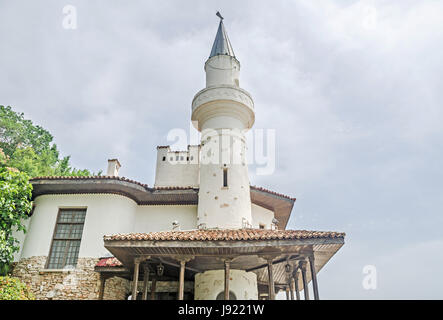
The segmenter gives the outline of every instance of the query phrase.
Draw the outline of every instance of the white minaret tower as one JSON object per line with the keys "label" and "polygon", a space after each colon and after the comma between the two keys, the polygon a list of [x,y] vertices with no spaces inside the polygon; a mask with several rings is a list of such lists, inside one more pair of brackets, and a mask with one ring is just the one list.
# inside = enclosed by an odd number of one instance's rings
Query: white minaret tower
{"label": "white minaret tower", "polygon": [[223,24],[223,17],[217,13],[220,18],[220,22],[215,40],[209,57],[205,64],[206,80],[206,88],[198,92],[195,96],[192,103],[192,118],[194,125],[201,133],[200,185],[199,189],[198,222],[199,227],[214,228],[226,228],[235,229],[249,226],[251,222],[251,211],[250,186],[246,156],[246,143],[245,134],[253,125],[255,117],[253,101],[249,93],[239,87],[239,79],[240,63],[236,58]]}

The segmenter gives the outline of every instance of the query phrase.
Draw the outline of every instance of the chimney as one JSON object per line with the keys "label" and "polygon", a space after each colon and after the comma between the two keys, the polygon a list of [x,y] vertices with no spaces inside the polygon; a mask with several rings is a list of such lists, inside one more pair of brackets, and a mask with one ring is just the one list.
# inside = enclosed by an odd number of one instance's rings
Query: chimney
{"label": "chimney", "polygon": [[108,162],[107,176],[118,176],[118,172],[121,166],[120,161],[119,163],[118,159],[109,159]]}

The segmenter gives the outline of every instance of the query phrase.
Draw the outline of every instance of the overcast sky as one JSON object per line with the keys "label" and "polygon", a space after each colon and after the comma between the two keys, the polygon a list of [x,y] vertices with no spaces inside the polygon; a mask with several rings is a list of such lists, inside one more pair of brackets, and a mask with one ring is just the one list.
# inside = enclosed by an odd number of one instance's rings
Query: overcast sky
{"label": "overcast sky", "polygon": [[[251,169],[251,184],[265,187],[298,198],[288,227],[292,229],[332,230],[347,232],[346,243],[319,274],[320,297],[324,299],[348,299],[443,298],[443,278],[441,271],[443,260],[443,126],[443,1],[372,1],[123,1],[0,1],[0,104],[9,105],[52,133],[63,155],[71,155],[73,166],[97,171],[106,169],[108,158],[117,157],[122,164],[121,175],[153,185],[157,145],[168,145],[167,134],[173,128],[189,129],[192,97],[205,85],[203,65],[210,52],[218,24],[215,12],[220,9],[225,18],[225,25],[236,55],[241,63],[240,85],[253,95],[256,111],[255,128],[276,129],[276,169],[273,175],[258,176]],[[377,271],[377,289],[365,290],[362,285],[365,265],[374,265]],[[77,30],[63,29],[64,5],[74,5],[77,11]]]}

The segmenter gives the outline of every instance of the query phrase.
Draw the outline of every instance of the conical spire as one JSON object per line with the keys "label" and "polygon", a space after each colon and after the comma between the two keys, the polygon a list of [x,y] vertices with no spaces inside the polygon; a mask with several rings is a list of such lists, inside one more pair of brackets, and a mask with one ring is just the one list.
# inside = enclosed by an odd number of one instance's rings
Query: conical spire
{"label": "conical spire", "polygon": [[223,21],[223,17],[219,14],[221,13],[217,12],[217,15],[220,19],[220,21],[218,29],[215,40],[213,44],[211,52],[209,58],[210,58],[217,55],[228,55],[234,57],[235,57],[235,55],[224,26]]}

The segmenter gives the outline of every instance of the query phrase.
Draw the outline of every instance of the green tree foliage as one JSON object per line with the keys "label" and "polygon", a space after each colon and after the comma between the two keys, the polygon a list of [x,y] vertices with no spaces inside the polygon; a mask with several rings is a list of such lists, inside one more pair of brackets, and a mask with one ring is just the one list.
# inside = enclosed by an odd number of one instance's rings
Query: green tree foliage
{"label": "green tree foliage", "polygon": [[6,107],[0,105],[0,149],[1,147],[7,156],[12,156],[17,147],[32,147],[36,153],[40,153],[47,148],[53,139],[53,136],[47,131],[41,127],[33,124],[31,120],[24,119],[23,113],[14,112],[10,106]]}
{"label": "green tree foliage", "polygon": [[17,113],[10,107],[0,106],[0,274],[6,274],[13,259],[13,254],[19,250],[19,243],[15,236],[17,232],[26,232],[24,223],[32,207],[31,200],[32,186],[29,182],[29,177],[44,176],[80,176],[95,175],[87,170],[79,170],[71,167],[69,163],[70,157],[68,156],[61,158],[56,146],[53,142],[53,136],[46,130],[40,126],[33,124],[31,120],[25,119],[23,113]]}
{"label": "green tree foliage", "polygon": [[71,157],[67,156],[60,159],[59,151],[53,142],[53,136],[46,130],[40,126],[32,123],[32,121],[24,118],[24,114],[15,112],[9,105],[7,107],[0,105],[0,148],[3,152],[7,166],[15,168],[28,174],[31,178],[37,176],[82,176],[95,175],[88,170],[79,170],[71,167],[69,163]]}
{"label": "green tree foliage", "polygon": [[33,295],[30,291],[28,287],[22,282],[19,279],[11,277],[0,277],[0,300],[33,300],[35,299]]}
{"label": "green tree foliage", "polygon": [[0,274],[6,274],[13,259],[13,254],[19,250],[19,242],[14,236],[15,231],[27,232],[23,223],[28,217],[32,207],[31,201],[32,187],[28,180],[28,175],[13,168],[9,168],[0,163]]}

